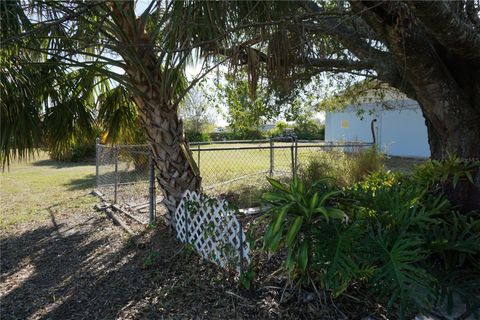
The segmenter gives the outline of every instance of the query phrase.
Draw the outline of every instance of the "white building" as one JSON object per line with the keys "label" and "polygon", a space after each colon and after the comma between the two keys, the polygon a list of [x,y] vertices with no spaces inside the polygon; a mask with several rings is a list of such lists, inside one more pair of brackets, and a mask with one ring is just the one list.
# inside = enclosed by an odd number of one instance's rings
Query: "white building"
{"label": "white building", "polygon": [[373,101],[378,99],[371,99],[358,105],[350,105],[341,111],[333,112],[327,112],[325,123],[325,141],[355,141],[372,142],[372,120],[377,144],[382,151],[388,155],[407,157],[430,157],[430,151],[428,141],[427,130],[423,116],[419,106],[417,102],[400,95],[394,96],[385,96],[379,101]]}

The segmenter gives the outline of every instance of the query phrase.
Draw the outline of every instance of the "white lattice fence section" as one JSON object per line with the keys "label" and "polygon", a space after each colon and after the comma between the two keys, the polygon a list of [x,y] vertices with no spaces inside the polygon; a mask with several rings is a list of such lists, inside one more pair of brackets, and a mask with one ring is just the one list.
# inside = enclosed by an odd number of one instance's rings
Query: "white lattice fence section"
{"label": "white lattice fence section", "polygon": [[245,238],[245,234],[235,214],[235,210],[230,206],[226,200],[220,200],[209,198],[195,192],[186,191],[175,213],[175,225],[178,239],[183,242],[192,244],[203,257],[225,268],[235,267],[239,271],[241,266],[250,264],[249,250],[249,246]]}

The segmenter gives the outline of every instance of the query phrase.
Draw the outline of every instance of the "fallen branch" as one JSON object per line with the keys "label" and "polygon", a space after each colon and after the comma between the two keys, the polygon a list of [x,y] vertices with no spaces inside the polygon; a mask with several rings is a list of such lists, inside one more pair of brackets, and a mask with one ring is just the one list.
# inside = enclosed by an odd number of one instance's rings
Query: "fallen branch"
{"label": "fallen branch", "polygon": [[115,205],[111,205],[111,207],[118,211],[123,213],[124,214],[128,217],[132,219],[141,224],[146,225],[147,223],[142,221],[136,217],[131,214],[130,213],[119,206],[114,204]]}
{"label": "fallen branch", "polygon": [[107,200],[101,192],[95,189],[91,192],[91,194],[99,197],[102,201],[107,202],[108,202]]}
{"label": "fallen branch", "polygon": [[134,233],[126,224],[112,209],[108,208],[104,211],[108,214],[107,215],[113,219],[115,223],[122,227],[128,234],[133,236],[135,235]]}
{"label": "fallen branch", "polygon": [[112,208],[117,211],[121,212],[126,215],[126,216],[143,225],[147,224],[131,214],[119,206],[115,204],[110,204],[100,191],[99,191],[95,189],[90,193],[97,196],[103,201],[103,205],[98,205],[97,203],[94,208],[99,211],[103,211],[105,210],[112,209]]}
{"label": "fallen branch", "polygon": [[[149,206],[150,203],[148,202],[143,204],[131,206],[130,205],[130,209],[133,210],[139,210]],[[164,199],[158,199],[157,201],[156,199],[156,204],[162,203],[160,202]]]}

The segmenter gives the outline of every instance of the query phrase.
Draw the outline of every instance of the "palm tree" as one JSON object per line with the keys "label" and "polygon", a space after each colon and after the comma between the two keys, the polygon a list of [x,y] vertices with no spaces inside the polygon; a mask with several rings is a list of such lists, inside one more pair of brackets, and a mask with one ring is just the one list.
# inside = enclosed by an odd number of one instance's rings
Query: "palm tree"
{"label": "palm tree", "polygon": [[[59,141],[81,137],[90,138],[89,125],[71,126],[67,134],[59,124],[69,119],[83,119],[90,124],[91,118],[85,114],[89,109],[88,105],[91,88],[101,86],[105,78],[116,83],[118,87],[99,96],[110,108],[100,108],[99,113],[103,118],[113,120],[116,114],[111,108],[116,100],[130,101],[129,96],[133,99],[157,168],[157,179],[164,193],[164,203],[170,214],[174,211],[185,189],[198,190],[201,184],[199,173],[183,134],[183,125],[178,115],[179,103],[188,90],[198,79],[187,86],[184,75],[184,68],[191,59],[194,42],[203,39],[182,24],[188,17],[194,15],[201,7],[173,1],[153,1],[137,16],[134,1],[84,2],[50,1],[36,2],[6,1],[2,4],[2,44],[1,65],[3,91],[1,104],[2,118],[2,156],[4,161],[16,156],[24,157],[39,144],[41,132],[40,123],[57,124],[58,130],[52,132],[48,139]],[[63,75],[53,71],[47,73],[53,78],[49,80],[42,76],[42,69],[51,67],[66,70],[82,83],[77,83],[78,90],[84,91],[84,95],[67,87],[56,92],[45,92],[56,88],[61,88]],[[20,104],[11,104],[15,101],[24,101]],[[127,110],[133,104],[125,103]]]}

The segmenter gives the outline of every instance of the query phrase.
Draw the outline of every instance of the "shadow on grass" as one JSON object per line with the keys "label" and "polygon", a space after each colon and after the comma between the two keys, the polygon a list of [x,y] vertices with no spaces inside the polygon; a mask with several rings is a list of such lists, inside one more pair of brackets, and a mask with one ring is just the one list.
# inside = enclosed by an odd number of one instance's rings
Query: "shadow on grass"
{"label": "shadow on grass", "polygon": [[71,180],[63,186],[67,186],[69,191],[83,190],[87,189],[91,189],[95,187],[96,183],[96,178],[95,174],[89,174],[85,176],[86,177]]}
{"label": "shadow on grass", "polygon": [[93,166],[96,164],[93,162],[75,162],[59,161],[48,159],[44,159],[42,160],[33,160],[32,163],[33,166],[38,166],[53,167],[57,169],[76,167],[83,166],[87,166],[91,165]]}

